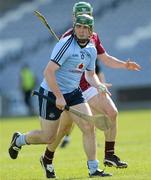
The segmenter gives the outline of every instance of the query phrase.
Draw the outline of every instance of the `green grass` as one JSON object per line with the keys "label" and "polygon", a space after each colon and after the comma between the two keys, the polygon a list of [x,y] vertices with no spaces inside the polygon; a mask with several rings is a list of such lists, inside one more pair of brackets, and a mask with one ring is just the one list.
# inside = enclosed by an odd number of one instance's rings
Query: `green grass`
{"label": "green grass", "polygon": [[[126,169],[106,168],[106,171],[113,173],[113,177],[109,178],[105,178],[105,180],[111,179],[114,180],[147,180],[151,179],[151,111],[132,111],[120,112],[119,117],[119,129],[117,139],[116,148],[116,152],[122,159],[127,161],[130,166]],[[32,180],[36,180],[45,179],[44,175],[39,162],[39,158],[45,149],[45,145],[40,145],[24,146],[21,151],[17,160],[11,160],[8,155],[8,148],[13,131],[19,130],[21,132],[26,132],[30,130],[39,128],[39,121],[37,117],[33,118],[24,118],[2,119],[0,121],[0,179],[5,180],[25,180],[23,179]],[[86,157],[83,150],[81,137],[81,133],[76,126],[72,134],[72,139],[71,143],[67,148],[63,149],[58,148],[56,152],[54,161],[55,169],[58,179],[63,180],[73,180],[75,179],[80,180],[84,180],[89,179],[88,176],[86,161]],[[104,168],[102,163],[104,154],[104,138],[103,133],[97,130],[97,139],[99,144],[98,149],[98,158],[100,161],[100,167]],[[93,179],[99,179],[98,177]]]}

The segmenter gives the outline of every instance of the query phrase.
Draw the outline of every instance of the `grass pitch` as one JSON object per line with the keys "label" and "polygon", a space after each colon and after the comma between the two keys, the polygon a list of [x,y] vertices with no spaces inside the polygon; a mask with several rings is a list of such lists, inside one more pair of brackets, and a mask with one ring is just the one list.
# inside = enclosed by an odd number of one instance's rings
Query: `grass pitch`
{"label": "grass pitch", "polygon": [[[119,121],[119,127],[116,146],[116,154],[120,156],[122,160],[128,161],[129,167],[126,169],[106,168],[105,170],[108,172],[113,173],[113,177],[105,178],[105,180],[111,179],[114,180],[151,180],[151,111],[147,110],[145,111],[128,111],[120,112],[118,117]],[[21,118],[1,119],[0,122],[0,180],[40,180],[45,179],[44,174],[39,162],[39,158],[45,149],[45,145],[38,145],[24,146],[21,151],[19,155],[18,159],[14,160],[10,159],[8,153],[8,149],[12,134],[15,131],[26,132],[35,129],[39,129],[39,121],[37,117],[32,118]],[[72,140],[68,147],[64,149],[58,148],[55,155],[54,166],[55,164],[55,170],[59,180],[84,180],[89,179],[88,176],[86,161],[86,157],[83,150],[82,143],[82,138],[81,133],[76,126],[71,136]],[[98,149],[98,158],[100,161],[100,168],[104,168],[102,161],[103,161],[104,151],[104,138],[103,133],[97,130]],[[92,178],[95,179],[102,179],[100,178]]]}

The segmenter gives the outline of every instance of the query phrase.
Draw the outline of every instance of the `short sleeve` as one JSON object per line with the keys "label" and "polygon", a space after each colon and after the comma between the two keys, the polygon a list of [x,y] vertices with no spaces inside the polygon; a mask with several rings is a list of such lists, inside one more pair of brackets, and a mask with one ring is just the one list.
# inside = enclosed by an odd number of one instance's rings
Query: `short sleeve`
{"label": "short sleeve", "polygon": [[69,38],[64,38],[59,41],[55,46],[52,52],[51,57],[51,61],[52,61],[59,65],[60,66],[65,62],[68,57],[69,53],[69,48],[71,44],[73,38],[71,37]]}
{"label": "short sleeve", "polygon": [[95,33],[95,45],[97,50],[97,54],[101,54],[105,53],[105,50],[102,44],[102,43],[99,38],[98,34]]}
{"label": "short sleeve", "polygon": [[95,66],[96,62],[97,54],[96,48],[94,47],[91,52],[91,58],[90,62],[87,67],[86,69],[87,71],[91,71],[95,70]]}

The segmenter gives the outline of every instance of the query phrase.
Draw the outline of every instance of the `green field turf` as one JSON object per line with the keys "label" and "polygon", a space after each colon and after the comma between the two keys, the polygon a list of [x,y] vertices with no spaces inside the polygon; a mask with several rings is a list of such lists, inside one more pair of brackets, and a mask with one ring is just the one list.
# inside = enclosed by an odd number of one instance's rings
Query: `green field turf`
{"label": "green field turf", "polygon": [[[116,147],[116,153],[124,160],[128,162],[129,166],[127,169],[106,168],[106,171],[113,173],[113,177],[105,178],[105,180],[111,179],[114,180],[151,180],[151,111],[145,111],[130,111],[120,112],[118,117],[119,121],[119,128]],[[26,132],[30,130],[39,128],[39,121],[37,117],[33,118],[24,118],[2,119],[0,121],[0,180],[36,180],[45,179],[44,174],[39,162],[39,158],[45,149],[45,145],[40,145],[24,146],[21,151],[17,160],[11,160],[8,155],[8,148],[12,134],[15,131]],[[72,140],[68,147],[64,149],[58,148],[55,155],[55,162],[54,160],[55,170],[59,180],[84,180],[89,179],[87,170],[86,161],[86,157],[83,150],[81,137],[81,133],[76,126],[72,134]],[[100,166],[103,170],[104,167],[102,163],[104,154],[104,138],[103,133],[97,130],[98,149],[98,158],[100,161]],[[92,178],[95,179],[103,179],[101,178]]]}

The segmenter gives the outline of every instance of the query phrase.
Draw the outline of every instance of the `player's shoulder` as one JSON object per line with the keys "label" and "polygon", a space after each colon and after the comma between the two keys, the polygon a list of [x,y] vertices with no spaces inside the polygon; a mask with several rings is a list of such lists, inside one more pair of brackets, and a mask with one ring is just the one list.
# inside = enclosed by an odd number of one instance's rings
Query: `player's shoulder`
{"label": "player's shoulder", "polygon": [[97,51],[95,45],[92,41],[90,41],[87,46],[88,49],[91,49],[91,52],[96,53]]}
{"label": "player's shoulder", "polygon": [[71,28],[67,30],[61,37],[62,38],[63,38],[72,34],[73,34],[73,28]]}
{"label": "player's shoulder", "polygon": [[59,42],[61,44],[63,44],[70,41],[70,43],[73,39],[73,35],[71,35],[73,34],[69,35],[60,39]]}
{"label": "player's shoulder", "polygon": [[92,39],[98,39],[99,37],[99,35],[95,32],[93,32],[92,37]]}
{"label": "player's shoulder", "polygon": [[89,44],[88,42],[88,47],[93,48],[95,48],[95,44],[90,40]]}
{"label": "player's shoulder", "polygon": [[98,43],[99,44],[100,44],[100,40],[99,35],[95,32],[94,31],[91,37],[91,43],[92,41],[95,45],[96,47]]}

